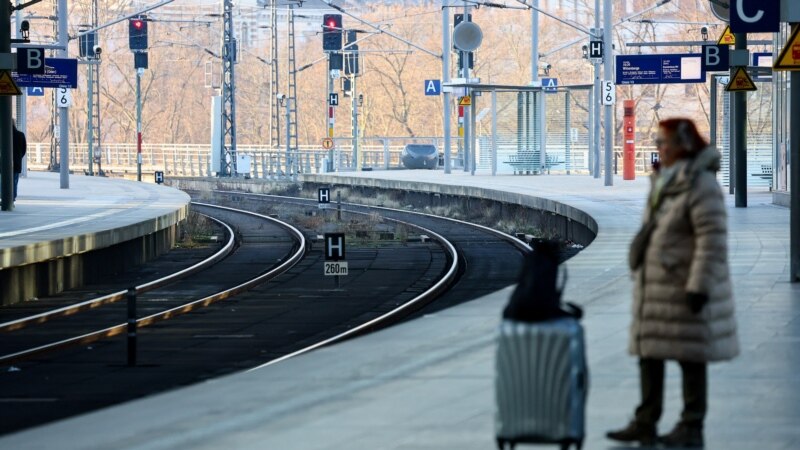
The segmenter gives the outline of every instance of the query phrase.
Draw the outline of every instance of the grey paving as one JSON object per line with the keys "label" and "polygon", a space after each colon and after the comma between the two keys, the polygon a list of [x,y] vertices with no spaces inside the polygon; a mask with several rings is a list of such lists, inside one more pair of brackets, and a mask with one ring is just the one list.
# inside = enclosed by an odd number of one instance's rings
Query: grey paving
{"label": "grey paving", "polygon": [[[506,289],[460,306],[370,335],[259,369],[107,409],[0,439],[0,448],[216,449],[221,448],[355,449],[487,449],[493,447],[493,377],[494,335],[502,308],[510,292]],[[729,208],[731,262],[743,355],[731,362],[713,365],[710,374],[710,409],[706,433],[708,449],[779,449],[800,447],[800,287],[788,283],[789,210],[771,205],[768,192],[751,193],[749,209]],[[631,284],[625,261],[628,243],[638,224],[647,187],[646,179],[628,183],[617,179],[615,187],[603,187],[600,181],[584,177],[493,177],[406,171],[356,175],[394,179],[385,183],[436,190],[441,182],[481,196],[491,189],[552,199],[586,212],[597,221],[599,236],[589,247],[568,263],[570,278],[565,299],[583,304],[591,375],[586,449],[616,448],[602,436],[607,429],[626,423],[638,399],[636,361],[626,353]],[[677,419],[680,406],[678,367],[669,365],[666,408],[661,428],[666,431]],[[352,175],[350,182],[382,184],[374,179],[359,181]]]}
{"label": "grey paving", "polygon": [[170,226],[185,217],[188,209],[189,197],[184,192],[154,184],[98,177],[70,176],[70,189],[60,189],[59,173],[29,172],[28,177],[19,179],[19,193],[13,212],[0,212],[0,268],[23,265],[105,247],[148,234]]}

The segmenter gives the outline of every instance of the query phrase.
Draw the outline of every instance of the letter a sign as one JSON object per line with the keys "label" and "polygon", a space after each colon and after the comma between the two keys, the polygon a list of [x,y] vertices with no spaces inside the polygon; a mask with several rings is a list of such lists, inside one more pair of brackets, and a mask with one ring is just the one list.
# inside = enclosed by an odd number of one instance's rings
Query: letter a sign
{"label": "letter a sign", "polygon": [[440,95],[441,91],[441,80],[425,80],[425,96],[436,96]]}

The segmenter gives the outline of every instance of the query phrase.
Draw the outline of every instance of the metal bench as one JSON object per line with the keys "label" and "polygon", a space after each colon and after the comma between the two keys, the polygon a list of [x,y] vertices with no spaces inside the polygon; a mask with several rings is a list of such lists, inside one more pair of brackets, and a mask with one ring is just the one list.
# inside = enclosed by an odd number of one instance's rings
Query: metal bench
{"label": "metal bench", "polygon": [[538,174],[541,168],[535,163],[533,154],[520,153],[509,155],[506,164],[512,165],[513,173],[516,174]]}
{"label": "metal bench", "polygon": [[761,164],[761,173],[755,173],[751,174],[752,176],[764,179],[769,181],[769,186],[770,190],[772,189],[773,173],[773,169],[771,165],[767,164]]}

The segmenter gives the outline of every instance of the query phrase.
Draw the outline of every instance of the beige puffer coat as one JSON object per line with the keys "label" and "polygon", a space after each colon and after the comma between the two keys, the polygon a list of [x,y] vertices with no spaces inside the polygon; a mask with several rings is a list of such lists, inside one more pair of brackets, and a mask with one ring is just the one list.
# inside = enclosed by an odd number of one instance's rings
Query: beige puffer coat
{"label": "beige puffer coat", "polygon": [[[645,358],[700,362],[728,360],[739,354],[727,254],[727,219],[723,196],[715,175],[719,168],[720,156],[715,148],[707,147],[694,158],[675,162],[676,171],[654,200],[650,197],[645,214],[645,223],[652,218],[655,225],[648,243],[641,244],[635,240],[630,254],[643,252],[644,258],[640,267],[632,267],[636,282],[634,294],[633,311],[629,350],[634,355]],[[709,301],[696,315],[690,310],[686,298],[687,292],[708,294]]]}

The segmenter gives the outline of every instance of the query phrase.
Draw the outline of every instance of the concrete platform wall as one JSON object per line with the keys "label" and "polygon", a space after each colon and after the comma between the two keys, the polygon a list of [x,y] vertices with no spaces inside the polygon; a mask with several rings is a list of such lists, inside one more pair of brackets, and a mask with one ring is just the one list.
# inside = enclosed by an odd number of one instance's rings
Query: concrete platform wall
{"label": "concrete platform wall", "polygon": [[[3,306],[44,296],[57,294],[65,290],[82,286],[87,283],[96,282],[123,272],[132,267],[142,264],[159,256],[175,246],[177,235],[177,222],[160,230],[112,245],[66,256],[53,258],[34,263],[0,269],[0,297]],[[181,214],[182,221],[186,214]]]}
{"label": "concrete platform wall", "polygon": [[[285,182],[255,179],[229,179],[183,178],[169,180],[170,185],[179,189],[193,191],[208,191],[213,189],[254,193],[300,196],[315,198],[318,187],[331,187],[334,201],[338,189],[357,193],[359,197],[376,198],[379,194],[388,195],[404,206],[410,205],[419,210],[427,206],[434,207],[449,205],[459,207],[461,211],[482,210],[490,206],[499,208],[503,217],[524,216],[532,228],[543,230],[547,235],[567,240],[586,246],[595,238],[598,228],[596,221],[587,213],[571,206],[552,200],[507,192],[470,186],[456,186],[432,183],[374,179],[342,176],[306,175],[301,177],[299,186]],[[342,202],[347,202],[348,198],[342,198]]]}

